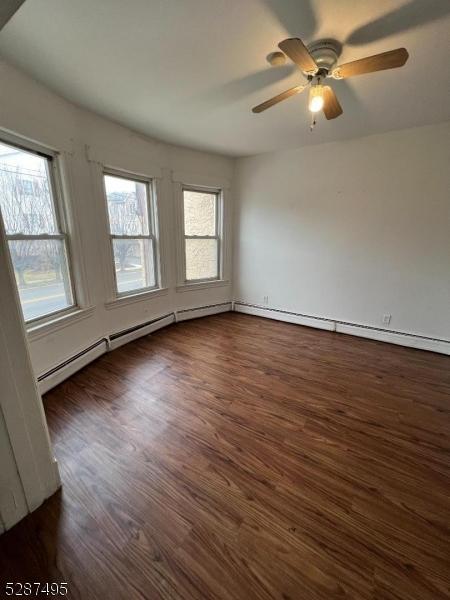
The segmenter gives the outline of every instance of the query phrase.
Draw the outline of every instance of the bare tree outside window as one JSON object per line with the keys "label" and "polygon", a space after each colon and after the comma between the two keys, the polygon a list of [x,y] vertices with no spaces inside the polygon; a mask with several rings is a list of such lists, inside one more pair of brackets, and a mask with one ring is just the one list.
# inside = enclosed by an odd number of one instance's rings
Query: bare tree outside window
{"label": "bare tree outside window", "polygon": [[0,210],[4,224],[25,320],[31,321],[71,307],[74,303],[67,263],[65,234],[61,231],[56,210],[51,183],[50,159],[0,142]]}
{"label": "bare tree outside window", "polygon": [[105,173],[104,179],[108,210],[111,240],[115,264],[116,290],[117,294],[125,294],[157,287],[156,268],[156,252],[154,226],[154,221],[152,217],[151,190],[148,182],[136,180]]}

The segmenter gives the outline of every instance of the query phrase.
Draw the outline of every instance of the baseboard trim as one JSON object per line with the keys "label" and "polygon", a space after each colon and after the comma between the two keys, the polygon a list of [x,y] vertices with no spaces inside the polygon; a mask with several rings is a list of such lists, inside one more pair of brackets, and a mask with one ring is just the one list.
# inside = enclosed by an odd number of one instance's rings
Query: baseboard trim
{"label": "baseboard trim", "polygon": [[192,308],[179,310],[175,312],[177,322],[193,319],[197,318],[231,311],[232,309],[232,301],[215,304],[203,306]]}
{"label": "baseboard trim", "polygon": [[234,304],[234,311],[272,319],[301,325],[331,331],[335,331],[335,322],[331,320],[314,317],[307,315],[276,309],[235,301]]}
{"label": "baseboard trim", "polygon": [[102,338],[54,367],[38,376],[38,387],[41,394],[45,393],[100,356],[107,351],[107,338]]}
{"label": "baseboard trim", "polygon": [[109,335],[108,350],[113,350],[125,344],[138,338],[149,334],[175,322],[175,316],[173,312],[171,312],[139,325]]}
{"label": "baseboard trim", "polygon": [[365,338],[408,347],[450,355],[450,341],[402,332],[394,331],[358,324],[312,316],[239,301],[233,301],[233,311],[292,323]]}
{"label": "baseboard trim", "polygon": [[115,332],[106,337],[101,339],[38,376],[38,388],[42,395],[106,352],[114,350],[121,346],[138,338],[150,334],[155,331],[176,322],[210,315],[225,312],[232,310],[232,301],[224,303],[197,307],[168,313],[151,320],[126,329]]}
{"label": "baseboard trim", "polygon": [[336,332],[356,336],[392,344],[450,355],[450,342],[443,340],[399,332],[392,331],[360,325],[356,325],[338,322],[336,325]]}

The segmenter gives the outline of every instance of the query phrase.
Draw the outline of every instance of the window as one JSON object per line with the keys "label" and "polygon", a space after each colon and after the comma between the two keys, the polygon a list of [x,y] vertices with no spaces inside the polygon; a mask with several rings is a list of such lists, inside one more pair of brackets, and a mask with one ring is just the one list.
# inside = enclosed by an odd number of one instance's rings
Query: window
{"label": "window", "polygon": [[133,179],[110,173],[105,173],[104,180],[108,211],[110,232],[115,270],[116,294],[121,295],[135,293],[157,287],[155,220],[153,207],[151,186],[148,181]]}
{"label": "window", "polygon": [[221,204],[219,191],[198,190],[185,188],[183,192],[184,245],[185,267],[185,281],[190,282],[215,280],[220,278],[220,227],[221,219],[220,208]]}
{"label": "window", "polygon": [[73,307],[75,302],[68,265],[68,241],[56,196],[55,166],[53,158],[4,143],[0,143],[0,209],[6,233],[24,318],[28,323]]}

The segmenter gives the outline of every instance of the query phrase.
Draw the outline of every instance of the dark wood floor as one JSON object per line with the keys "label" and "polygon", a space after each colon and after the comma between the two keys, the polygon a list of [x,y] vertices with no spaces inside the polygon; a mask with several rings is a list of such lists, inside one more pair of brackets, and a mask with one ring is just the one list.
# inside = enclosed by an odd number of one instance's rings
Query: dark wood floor
{"label": "dark wood floor", "polygon": [[436,600],[450,598],[449,501],[450,361],[448,357],[232,313],[175,325],[107,354],[46,395],[45,405],[54,446],[62,474],[63,490],[0,539],[0,581],[67,581],[72,599],[273,599]]}

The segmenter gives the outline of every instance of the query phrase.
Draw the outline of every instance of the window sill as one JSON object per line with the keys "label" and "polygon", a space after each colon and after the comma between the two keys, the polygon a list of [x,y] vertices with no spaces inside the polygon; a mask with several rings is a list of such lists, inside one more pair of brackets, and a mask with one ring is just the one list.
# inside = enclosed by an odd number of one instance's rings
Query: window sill
{"label": "window sill", "polygon": [[168,288],[159,288],[157,289],[149,290],[142,292],[127,295],[118,297],[106,303],[105,304],[105,308],[109,310],[121,307],[130,304],[141,301],[149,300],[160,296],[164,296],[168,294]]}
{"label": "window sill", "polygon": [[195,282],[191,282],[179,285],[175,288],[177,292],[183,292],[199,290],[218,287],[222,287],[230,285],[230,281],[221,279],[219,280],[203,281]]}
{"label": "window sill", "polygon": [[67,327],[73,324],[91,316],[94,313],[95,307],[91,306],[86,308],[76,308],[71,312],[62,316],[56,317],[53,319],[44,323],[38,324],[27,328],[27,336],[29,341],[31,342],[47,336],[59,330]]}

